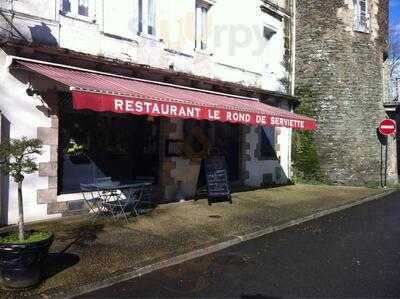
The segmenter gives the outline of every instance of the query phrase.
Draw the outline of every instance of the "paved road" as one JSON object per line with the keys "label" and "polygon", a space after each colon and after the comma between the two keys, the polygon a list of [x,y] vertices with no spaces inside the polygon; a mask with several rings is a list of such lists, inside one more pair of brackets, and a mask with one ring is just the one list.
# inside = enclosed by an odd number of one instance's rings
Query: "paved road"
{"label": "paved road", "polygon": [[126,282],[82,296],[82,298],[196,298],[276,298],[299,297],[400,297],[400,192],[386,198],[369,203],[298,226],[238,245],[223,251],[172,267]]}

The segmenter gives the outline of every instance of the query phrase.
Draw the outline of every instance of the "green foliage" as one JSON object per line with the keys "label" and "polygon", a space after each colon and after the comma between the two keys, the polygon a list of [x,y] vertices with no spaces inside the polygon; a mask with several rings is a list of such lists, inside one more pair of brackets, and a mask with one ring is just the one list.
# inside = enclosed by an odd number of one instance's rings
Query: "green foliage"
{"label": "green foliage", "polygon": [[19,239],[18,233],[13,233],[6,236],[2,238],[0,238],[0,243],[5,244],[23,244],[37,242],[42,241],[48,239],[51,235],[50,233],[43,231],[34,231],[22,240]]}
{"label": "green foliage", "polygon": [[290,88],[290,79],[288,77],[284,77],[280,79],[279,80],[279,81],[281,85],[285,90],[285,92],[288,92]]}
{"label": "green foliage", "polygon": [[25,137],[20,138],[22,139],[11,139],[10,141],[4,142],[0,144],[0,171],[11,176],[16,182],[20,183],[24,180],[24,175],[32,173],[38,170],[38,166],[33,157],[31,156],[36,154],[38,155],[42,153],[43,142],[38,139],[29,139]]}
{"label": "green foliage", "polygon": [[85,153],[85,147],[83,145],[75,143],[76,142],[70,142],[70,143],[67,149],[67,154],[75,156],[80,155]]}
{"label": "green foliage", "polygon": [[[293,135],[293,148],[292,155],[294,167],[294,176],[293,178],[295,182],[304,182],[314,184],[329,183],[321,170],[320,161],[317,152],[317,147],[315,139],[315,132],[311,131],[295,131]],[[300,114],[315,118],[316,114],[315,107],[315,99],[309,86],[303,86],[296,89],[296,95],[301,98],[301,103],[296,112]]]}
{"label": "green foliage", "polygon": [[381,188],[381,182],[375,181],[368,181],[364,183],[365,187],[374,189],[378,189]]}

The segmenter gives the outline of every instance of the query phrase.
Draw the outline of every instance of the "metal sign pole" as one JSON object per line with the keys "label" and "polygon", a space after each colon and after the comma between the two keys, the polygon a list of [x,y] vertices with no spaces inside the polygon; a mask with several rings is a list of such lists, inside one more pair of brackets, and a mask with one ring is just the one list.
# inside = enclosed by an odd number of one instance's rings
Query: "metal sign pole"
{"label": "metal sign pole", "polygon": [[383,144],[381,143],[380,160],[381,160],[380,167],[380,181],[382,189],[384,187],[383,184]]}
{"label": "metal sign pole", "polygon": [[[388,166],[388,150],[389,136],[391,136],[396,137],[397,125],[396,121],[392,119],[389,118],[382,120],[378,127],[377,132],[378,138],[381,144],[381,175],[380,173],[381,181],[381,185],[383,188],[387,186]],[[385,151],[384,178],[382,178],[383,174],[382,175],[383,159],[383,145],[385,145]]]}
{"label": "metal sign pole", "polygon": [[386,137],[387,142],[386,140],[385,153],[385,170],[384,183],[384,187],[388,186],[387,185],[387,175],[388,159],[388,137]]}

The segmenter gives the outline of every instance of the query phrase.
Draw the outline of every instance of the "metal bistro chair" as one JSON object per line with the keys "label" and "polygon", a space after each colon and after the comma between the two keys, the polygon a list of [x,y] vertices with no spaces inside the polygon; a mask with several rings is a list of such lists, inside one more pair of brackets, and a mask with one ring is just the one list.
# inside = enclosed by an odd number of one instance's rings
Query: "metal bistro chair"
{"label": "metal bistro chair", "polygon": [[134,185],[126,191],[127,194],[125,194],[129,200],[131,204],[132,213],[136,216],[140,215],[139,211],[145,206],[151,206],[154,204],[153,201],[152,191],[155,180],[153,177],[136,177],[135,179],[126,181],[130,184]]}
{"label": "metal bistro chair", "polygon": [[94,222],[101,213],[105,211],[102,205],[102,199],[97,189],[93,185],[89,184],[80,184],[80,188],[82,193],[83,199],[90,212],[94,215],[93,216],[92,222]]}
{"label": "metal bistro chair", "polygon": [[118,192],[118,191],[111,188],[119,184],[119,182],[114,181],[113,182],[111,177],[100,177],[94,179],[94,185],[103,199],[103,202],[106,201],[111,198],[115,197]]}
{"label": "metal bistro chair", "polygon": [[140,202],[139,205],[150,206],[154,205],[153,198],[153,186],[155,182],[155,181],[154,177],[138,177],[135,179],[135,183],[136,182],[146,183],[150,185],[142,187],[141,193],[137,196],[141,197],[139,198]]}
{"label": "metal bistro chair", "polygon": [[100,184],[112,183],[111,177],[105,177],[101,178],[95,178],[95,184],[80,184],[80,188],[82,193],[83,199],[86,205],[93,216],[92,222],[94,222],[97,218],[99,216],[106,212],[108,212],[106,208],[105,208],[103,204],[104,198],[104,192],[98,188],[99,183]]}
{"label": "metal bistro chair", "polygon": [[127,209],[131,203],[130,201],[131,197],[129,188],[127,194],[122,191],[127,188],[121,188],[122,190],[119,189],[120,182],[112,181],[111,177],[104,177],[102,178],[96,178],[95,181],[96,188],[98,189],[101,200],[101,204],[106,211],[110,213],[114,221],[118,220],[117,219],[121,214],[128,224]]}
{"label": "metal bistro chair", "polygon": [[116,221],[119,215],[122,215],[127,223],[128,221],[125,211],[126,205],[125,201],[121,200],[119,197],[120,195],[116,193],[106,194],[103,193],[102,196],[106,196],[105,197],[102,203],[103,207],[110,213],[113,218],[114,223]]}

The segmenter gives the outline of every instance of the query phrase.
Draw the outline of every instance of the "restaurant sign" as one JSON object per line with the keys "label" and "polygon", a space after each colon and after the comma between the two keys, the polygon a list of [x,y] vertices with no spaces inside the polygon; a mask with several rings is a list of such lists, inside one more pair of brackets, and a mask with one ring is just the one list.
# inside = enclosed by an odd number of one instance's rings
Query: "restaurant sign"
{"label": "restaurant sign", "polygon": [[73,101],[74,109],[79,110],[87,109],[100,112],[128,113],[138,115],[163,116],[171,118],[190,119],[204,120],[226,122],[250,125],[257,125],[283,127],[306,130],[311,130],[315,129],[315,124],[312,120],[291,118],[273,115],[261,114],[250,112],[235,110],[231,110],[202,106],[191,105],[173,101],[168,102],[149,99],[137,99],[112,95],[99,94],[74,91],[73,94]]}

